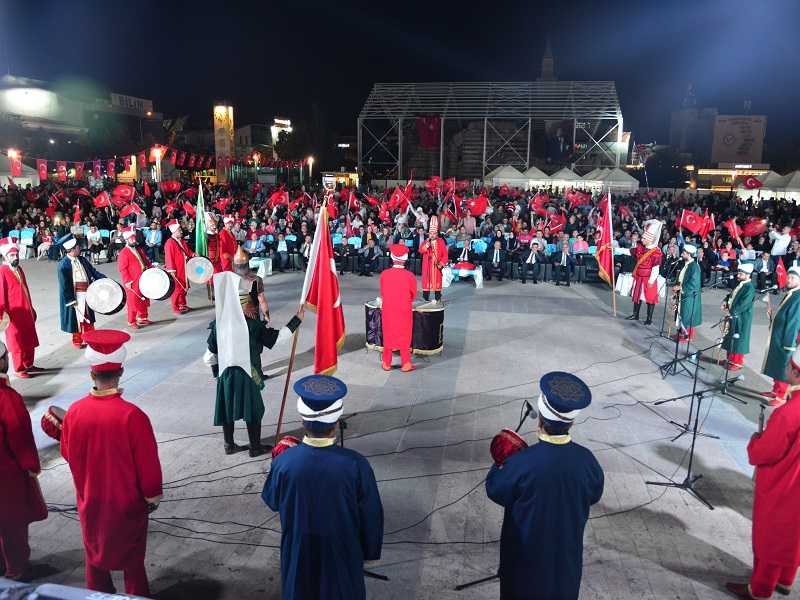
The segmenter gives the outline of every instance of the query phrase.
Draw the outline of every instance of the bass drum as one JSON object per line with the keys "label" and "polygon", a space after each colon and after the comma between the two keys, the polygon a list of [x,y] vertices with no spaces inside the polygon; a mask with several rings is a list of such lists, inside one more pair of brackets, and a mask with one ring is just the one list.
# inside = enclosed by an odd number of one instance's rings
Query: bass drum
{"label": "bass drum", "polygon": [[366,347],[370,350],[382,350],[383,345],[382,332],[382,309],[373,303],[365,303],[366,335]]}
{"label": "bass drum", "polygon": [[139,279],[139,288],[143,296],[151,300],[161,301],[169,298],[174,290],[175,284],[174,280],[165,270],[155,267],[144,270]]}
{"label": "bass drum", "polygon": [[429,355],[440,354],[443,349],[444,306],[430,307],[422,306],[414,309],[413,314],[412,353],[419,355]]}
{"label": "bass drum", "polygon": [[202,285],[210,281],[214,273],[213,265],[210,260],[205,257],[200,256],[196,256],[189,259],[186,264],[186,276],[191,283]]}
{"label": "bass drum", "polygon": [[86,294],[86,302],[89,307],[97,313],[105,315],[113,315],[120,311],[126,304],[126,295],[123,286],[113,279],[106,278],[96,280],[89,285]]}

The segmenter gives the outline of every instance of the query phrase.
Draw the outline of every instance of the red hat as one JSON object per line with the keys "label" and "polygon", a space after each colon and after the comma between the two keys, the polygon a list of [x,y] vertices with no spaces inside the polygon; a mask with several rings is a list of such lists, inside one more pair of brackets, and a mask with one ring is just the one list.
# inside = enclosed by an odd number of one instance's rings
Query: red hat
{"label": "red hat", "polygon": [[82,336],[83,341],[89,344],[84,355],[91,366],[91,372],[111,371],[120,369],[126,357],[125,343],[130,340],[130,335],[123,331],[107,329],[99,329],[85,332]]}
{"label": "red hat", "polygon": [[134,238],[136,235],[136,228],[133,224],[128,227],[123,229],[122,232],[123,238],[127,240],[127,239]]}
{"label": "red hat", "polygon": [[391,258],[395,263],[404,263],[408,258],[408,248],[403,244],[394,244],[389,247]]}
{"label": "red hat", "polygon": [[17,243],[18,241],[16,237],[7,237],[0,240],[0,252],[4,257],[13,251],[18,252],[18,248]]}
{"label": "red hat", "polygon": [[171,233],[174,233],[180,229],[181,229],[181,225],[180,224],[176,219],[171,219],[167,224],[167,226]]}

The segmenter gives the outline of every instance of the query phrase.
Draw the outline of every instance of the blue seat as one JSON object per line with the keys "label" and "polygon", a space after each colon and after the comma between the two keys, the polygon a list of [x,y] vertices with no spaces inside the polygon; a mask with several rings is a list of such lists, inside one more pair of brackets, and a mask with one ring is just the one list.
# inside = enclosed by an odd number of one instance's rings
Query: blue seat
{"label": "blue seat", "polygon": [[268,234],[270,235],[267,235],[267,241],[270,243],[274,242],[275,239],[273,235],[272,234]]}
{"label": "blue seat", "polygon": [[20,243],[24,245],[33,245],[33,242],[35,234],[35,228],[25,228],[21,230],[19,237]]}
{"label": "blue seat", "polygon": [[589,246],[588,251],[588,253],[593,255],[596,254],[597,250],[597,247],[595,246]]}
{"label": "blue seat", "polygon": [[463,249],[464,247],[464,242],[462,241],[458,242],[456,242],[455,246],[457,247],[455,248]]}
{"label": "blue seat", "polygon": [[293,234],[290,234],[285,237],[286,240],[290,242],[296,242],[297,240],[297,236]]}
{"label": "blue seat", "polygon": [[20,231],[18,230],[13,230],[9,231],[8,237],[14,237],[19,239],[20,237]]}
{"label": "blue seat", "polygon": [[348,244],[352,246],[356,249],[360,249],[362,245],[362,241],[361,237],[357,236],[353,236],[347,239]]}
{"label": "blue seat", "polygon": [[551,254],[556,252],[558,247],[554,244],[547,244],[546,246],[546,250],[548,254]]}
{"label": "blue seat", "polygon": [[477,239],[472,241],[472,250],[479,254],[484,254],[488,248],[488,244],[485,240],[481,239]]}
{"label": "blue seat", "polygon": [[402,241],[406,246],[410,248],[413,247],[413,240],[409,239],[406,239]]}
{"label": "blue seat", "polygon": [[342,244],[343,236],[340,234],[334,234],[332,237],[332,241],[333,245],[340,245]]}
{"label": "blue seat", "polygon": [[109,239],[110,237],[110,231],[105,229],[101,229],[100,232],[101,238],[104,239]]}
{"label": "blue seat", "polygon": [[84,237],[88,235],[89,230],[89,226],[87,225],[83,225],[82,228]]}

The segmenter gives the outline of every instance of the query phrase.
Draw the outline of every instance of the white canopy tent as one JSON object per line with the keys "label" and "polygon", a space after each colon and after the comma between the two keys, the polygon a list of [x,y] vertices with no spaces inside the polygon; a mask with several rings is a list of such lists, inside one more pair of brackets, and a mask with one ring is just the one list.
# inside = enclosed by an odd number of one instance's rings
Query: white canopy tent
{"label": "white canopy tent", "polygon": [[[40,180],[36,169],[28,166],[22,163],[22,176],[11,178],[17,186],[24,187],[29,184],[33,186],[39,185]],[[4,155],[0,159],[0,186],[7,188],[9,185],[9,177],[11,176],[9,160]]]}
{"label": "white canopy tent", "polygon": [[534,188],[545,187],[549,185],[551,181],[549,176],[535,166],[532,166],[524,172],[523,175],[527,181],[529,188],[533,189]]}
{"label": "white canopy tent", "polygon": [[800,171],[795,171],[782,178],[782,189],[778,190],[783,193],[779,196],[793,201],[796,203],[800,202]]}
{"label": "white canopy tent", "polygon": [[614,168],[606,173],[600,178],[594,181],[600,182],[603,188],[618,191],[634,192],[638,190],[639,186],[639,181],[626,172],[619,168]]}
{"label": "white canopy tent", "polygon": [[528,181],[523,174],[512,166],[507,165],[493,171],[484,178],[484,184],[494,186],[506,185],[516,187],[526,187]]}
{"label": "white canopy tent", "polygon": [[756,178],[762,183],[762,187],[753,189],[747,188],[743,185],[737,186],[737,196],[745,199],[756,198],[754,199],[765,198],[783,198],[785,195],[785,187],[791,175],[782,176],[774,171],[770,170]]}
{"label": "white canopy tent", "polygon": [[555,188],[565,188],[570,187],[581,188],[586,183],[584,179],[566,167],[564,167],[550,176],[550,184]]}
{"label": "white canopy tent", "polygon": [[610,170],[606,168],[601,168],[597,167],[583,176],[583,180],[592,180],[599,179]]}

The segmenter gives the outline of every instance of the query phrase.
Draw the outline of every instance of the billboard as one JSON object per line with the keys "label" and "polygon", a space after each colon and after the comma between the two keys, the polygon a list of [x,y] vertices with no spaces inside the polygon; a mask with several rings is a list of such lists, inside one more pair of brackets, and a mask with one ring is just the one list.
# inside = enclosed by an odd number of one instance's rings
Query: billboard
{"label": "billboard", "polygon": [[[234,137],[235,132],[234,125],[233,107],[225,105],[215,105],[213,111],[214,141],[215,145],[216,165],[220,165],[222,160],[228,160],[235,156]],[[227,181],[228,177],[227,169],[222,169],[218,167],[216,173],[218,182],[223,183]]]}
{"label": "billboard", "polygon": [[123,94],[111,93],[111,104],[116,107],[130,110],[142,113],[153,112],[153,105],[152,100],[144,99],[126,95]]}
{"label": "billboard", "polygon": [[762,163],[763,145],[766,127],[766,116],[760,115],[718,115],[715,122],[711,158],[711,163]]}

